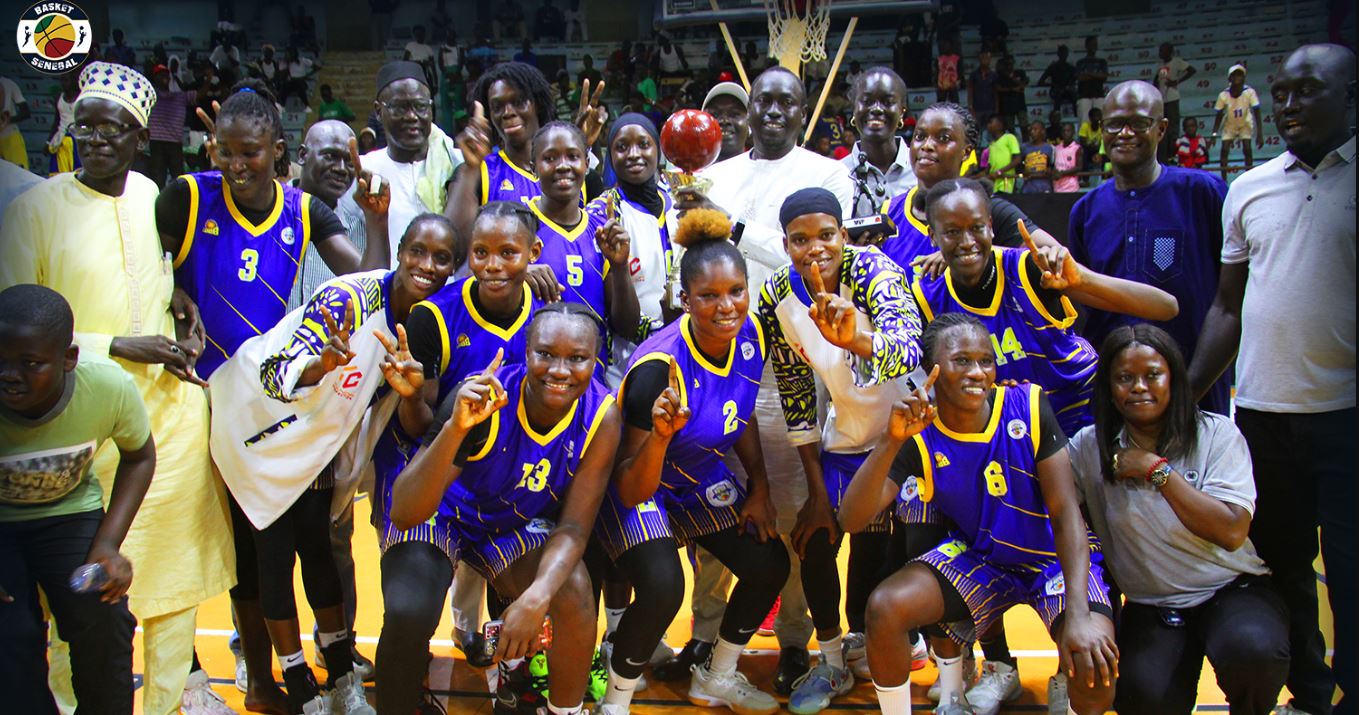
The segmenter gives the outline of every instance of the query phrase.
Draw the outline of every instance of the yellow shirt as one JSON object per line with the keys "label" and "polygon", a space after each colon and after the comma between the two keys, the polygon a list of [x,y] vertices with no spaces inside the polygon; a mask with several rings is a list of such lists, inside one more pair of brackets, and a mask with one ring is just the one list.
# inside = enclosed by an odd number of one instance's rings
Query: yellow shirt
{"label": "yellow shirt", "polygon": [[[62,294],[74,309],[76,342],[83,352],[107,355],[114,336],[174,335],[169,306],[174,274],[163,254],[154,219],[155,184],[140,174],[130,173],[122,197],[109,197],[82,185],[73,174],[62,174],[42,182],[15,199],[0,222],[0,289],[23,282],[44,285]],[[131,609],[142,619],[183,610],[228,589],[234,582],[234,554],[224,488],[212,471],[208,448],[208,416],[205,390],[175,378],[159,364],[149,365],[113,359],[132,376],[150,415],[157,456],[155,476],[121,549],[136,570],[129,595]],[[113,475],[118,457],[117,450],[106,444],[96,457],[96,472]],[[113,483],[109,478],[103,485],[107,494]]]}

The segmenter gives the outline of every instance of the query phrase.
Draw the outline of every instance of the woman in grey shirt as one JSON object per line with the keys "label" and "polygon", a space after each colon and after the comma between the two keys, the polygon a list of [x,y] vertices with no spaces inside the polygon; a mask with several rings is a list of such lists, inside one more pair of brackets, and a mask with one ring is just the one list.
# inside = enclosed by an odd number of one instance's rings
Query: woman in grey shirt
{"label": "woman in grey shirt", "polygon": [[1206,655],[1234,714],[1268,713],[1274,706],[1288,668],[1287,614],[1280,600],[1262,576],[1269,573],[1247,537],[1256,499],[1249,454],[1243,437],[1229,419],[1197,409],[1181,351],[1167,332],[1146,323],[1117,329],[1105,340],[1095,380],[1095,425],[1084,428],[1067,444],[1090,526],[1102,541],[1108,568],[1126,598],[1116,638],[1120,651],[1117,709],[1122,715],[1192,713],[1203,659]]}

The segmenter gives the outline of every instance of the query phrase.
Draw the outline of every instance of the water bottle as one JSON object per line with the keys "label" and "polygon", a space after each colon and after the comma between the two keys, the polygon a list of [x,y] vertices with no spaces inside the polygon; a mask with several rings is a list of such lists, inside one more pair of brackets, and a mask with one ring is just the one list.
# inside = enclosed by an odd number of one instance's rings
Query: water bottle
{"label": "water bottle", "polygon": [[70,578],[69,584],[72,590],[77,593],[90,593],[98,591],[111,580],[101,563],[90,563],[81,566],[74,570]]}

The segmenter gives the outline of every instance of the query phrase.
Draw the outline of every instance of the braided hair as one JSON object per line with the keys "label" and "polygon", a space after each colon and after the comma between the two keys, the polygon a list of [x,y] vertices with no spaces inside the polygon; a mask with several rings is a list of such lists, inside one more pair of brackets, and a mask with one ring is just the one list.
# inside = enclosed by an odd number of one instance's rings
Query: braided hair
{"label": "braided hair", "polygon": [[987,328],[975,317],[967,313],[955,312],[941,313],[925,327],[919,339],[922,352],[921,368],[928,370],[938,363],[937,357],[940,343],[944,334],[952,328],[966,328],[978,331],[983,335],[989,335]]}
{"label": "braided hair", "polygon": [[286,176],[289,172],[288,160],[289,154],[275,95],[264,80],[256,78],[248,78],[238,82],[232,86],[229,96],[222,102],[218,111],[216,121],[219,126],[229,119],[246,119],[263,124],[270,132],[269,143],[285,140],[285,150],[275,163],[274,168],[276,175]]}
{"label": "braided hair", "polygon": [[472,96],[475,101],[480,102],[487,115],[491,116],[489,94],[491,87],[498,81],[504,81],[523,97],[527,98],[532,102],[539,126],[544,126],[554,119],[555,113],[550,84],[540,70],[525,63],[512,61],[496,64],[479,77],[472,90]]}
{"label": "braided hair", "polygon": [[980,137],[980,130],[976,120],[971,112],[959,104],[952,102],[937,102],[927,107],[921,114],[931,111],[943,111],[953,113],[962,123],[964,127],[964,134],[967,142],[974,150],[979,147]]}
{"label": "braided hair", "polygon": [[528,327],[527,337],[531,342],[535,335],[548,320],[563,318],[587,325],[595,343],[593,349],[597,351],[605,329],[603,321],[589,307],[582,304],[563,300],[545,305],[535,310]]}

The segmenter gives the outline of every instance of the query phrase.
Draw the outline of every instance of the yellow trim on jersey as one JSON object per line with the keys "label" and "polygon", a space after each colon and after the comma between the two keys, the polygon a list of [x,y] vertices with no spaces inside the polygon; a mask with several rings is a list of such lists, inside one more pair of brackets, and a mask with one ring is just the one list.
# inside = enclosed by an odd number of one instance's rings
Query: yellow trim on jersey
{"label": "yellow trim on jersey", "polygon": [[484,159],[479,165],[480,181],[481,205],[489,204],[489,172],[488,167]]}
{"label": "yellow trim on jersey", "polygon": [[[525,178],[535,183],[539,182],[539,177],[533,173],[523,169],[514,163],[502,149],[497,154],[507,166]],[[483,166],[485,165],[483,161]]]}
{"label": "yellow trim on jersey", "polygon": [[412,312],[417,308],[423,306],[433,314],[438,327],[441,345],[441,354],[438,372],[441,376],[450,364],[451,351],[450,338],[444,317],[440,309],[430,301],[424,300],[412,307]]}
{"label": "yellow trim on jersey", "polygon": [[993,438],[1000,419],[1005,399],[1006,388],[998,385],[995,389],[995,396],[991,415],[984,431],[980,433],[961,433],[950,430],[941,419],[936,419],[934,423],[941,433],[950,438],[960,442],[982,443],[991,442]]}
{"label": "yellow trim on jersey", "polygon": [[916,275],[911,283],[910,287],[919,308],[926,323],[934,321],[934,313],[925,298],[921,284],[922,279],[922,275]]}
{"label": "yellow trim on jersey", "polygon": [[720,368],[712,364],[697,347],[690,336],[691,314],[687,313],[682,317],[680,331],[684,340],[690,351],[691,355],[699,365],[711,373],[724,378],[729,376],[734,360],[736,348],[736,340],[731,341],[725,367]]}
{"label": "yellow trim on jersey", "polygon": [[765,330],[763,324],[756,313],[752,311],[748,314],[750,319],[754,324],[758,338],[758,342],[762,361],[766,358],[767,350],[766,345]]}
{"label": "yellow trim on jersey", "polygon": [[506,341],[510,340],[521,328],[528,319],[531,307],[531,291],[526,283],[521,286],[523,295],[521,309],[518,317],[512,325],[507,328],[502,328],[485,319],[476,308],[473,301],[471,292],[477,280],[474,276],[463,283],[462,298],[466,310],[475,323],[484,330]]}
{"label": "yellow trim on jersey", "polygon": [[[661,361],[668,363],[674,356],[661,352],[651,352],[636,360],[628,370],[619,386],[618,395],[620,401],[624,399],[624,391],[627,385],[627,379],[631,372],[646,362]],[[676,360],[677,379],[680,391],[681,406],[687,407],[687,387],[682,365]]]}
{"label": "yellow trim on jersey", "polygon": [[350,332],[356,332],[363,323],[366,315],[364,308],[366,304],[352,286],[342,281],[332,284],[342,289],[349,295],[354,307],[354,315],[355,323]]}
{"label": "yellow trim on jersey", "polygon": [[929,226],[915,217],[912,208],[915,196],[919,188],[918,184],[908,191],[904,200],[903,212],[909,223],[922,234],[928,236],[929,234]]}
{"label": "yellow trim on jersey", "polygon": [[492,450],[497,440],[500,424],[500,411],[498,410],[490,415],[490,426],[487,438],[481,450],[467,458],[467,462],[479,461],[487,456]]}
{"label": "yellow trim on jersey", "polygon": [[274,205],[269,215],[258,225],[250,223],[239,211],[233,200],[228,181],[223,176],[222,191],[228,212],[239,226],[256,238],[271,228],[278,220],[281,215],[284,203],[284,192],[280,183],[274,179]]}
{"label": "yellow trim on jersey", "polygon": [[538,433],[531,425],[526,415],[524,389],[522,381],[517,411],[518,418],[521,426],[529,437],[541,446],[548,446],[568,427],[573,419],[579,404],[579,399],[573,402],[570,408],[564,417],[545,434]]}
{"label": "yellow trim on jersey", "polygon": [[[538,206],[541,197],[535,197],[526,204],[542,223],[556,232],[568,241],[574,241],[582,234],[589,223],[588,216],[583,210],[581,220],[572,230],[568,231],[542,213]],[[605,260],[605,271],[607,276],[608,261]]]}
{"label": "yellow trim on jersey", "polygon": [[615,403],[615,399],[613,395],[609,393],[601,403],[595,414],[589,427],[580,452],[583,459],[593,439],[609,408]]}
{"label": "yellow trim on jersey", "polygon": [[[918,495],[922,502],[928,503],[932,500],[934,488],[934,477],[933,473],[934,467],[931,455],[922,435],[918,434],[912,438],[920,455],[922,467],[922,475],[917,486]],[[936,423],[942,425],[936,419]]]}
{"label": "yellow trim on jersey", "polygon": [[1050,314],[1043,302],[1039,299],[1032,284],[1025,266],[1025,261],[1031,261],[1031,252],[1026,249],[1020,257],[1019,267],[1020,282],[1025,293],[1040,315],[1054,327],[1065,329],[1071,327],[1075,322],[1077,315],[1076,311],[1066,295],[1061,294],[1061,304],[1066,317],[1060,320]]}
{"label": "yellow trim on jersey", "polygon": [[302,229],[302,240],[301,249],[296,259],[293,259],[299,270],[295,274],[293,283],[294,287],[301,278],[301,261],[305,258],[311,239],[310,206],[312,195],[304,192],[302,195],[300,204]]}
{"label": "yellow trim on jersey", "polygon": [[995,316],[1001,303],[1005,288],[1005,274],[1002,263],[1001,251],[993,246],[992,255],[997,275],[996,287],[991,304],[984,308],[970,306],[960,298],[956,292],[952,279],[951,269],[945,269],[945,278],[950,294],[959,305],[969,312],[989,317]]}
{"label": "yellow trim on jersey", "polygon": [[173,267],[177,269],[187,259],[196,235],[196,231],[199,197],[199,190],[196,179],[192,174],[185,174],[180,178],[184,178],[189,189],[189,213],[184,238],[178,254],[173,261]]}
{"label": "yellow trim on jersey", "polygon": [[1042,392],[1041,386],[1036,384],[1029,384],[1030,416],[1029,434],[1033,443],[1034,457],[1037,458],[1040,442],[1040,396]]}

